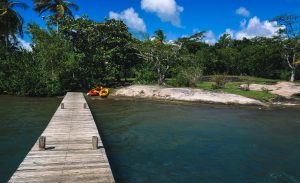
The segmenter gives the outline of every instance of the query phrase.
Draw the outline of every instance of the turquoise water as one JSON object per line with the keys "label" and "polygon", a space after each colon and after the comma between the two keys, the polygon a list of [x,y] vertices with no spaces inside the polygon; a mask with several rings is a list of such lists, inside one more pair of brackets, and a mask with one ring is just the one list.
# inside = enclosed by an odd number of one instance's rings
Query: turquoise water
{"label": "turquoise water", "polygon": [[36,141],[38,137],[42,132],[47,125],[60,102],[60,99],[54,98],[32,98],[22,97],[0,96],[0,183],[7,182],[10,177],[17,168],[31,148]]}
{"label": "turquoise water", "polygon": [[141,183],[148,182],[157,182],[166,183],[170,182],[239,183],[300,183],[300,109],[284,109],[262,110],[254,108],[231,108],[223,106],[215,107],[207,105],[188,106],[140,101],[91,100],[90,104],[104,140],[115,178],[119,182]]}
{"label": "turquoise water", "polygon": [[[146,183],[151,182],[166,183],[170,182],[239,183],[300,183],[300,109],[283,109],[261,110],[254,108],[249,108],[203,105],[191,105],[169,104],[145,101],[123,100],[109,100],[88,100],[105,144],[115,178],[120,183]],[[54,98],[27,98],[0,96],[0,182],[6,182],[21,162],[44,129],[58,106],[60,99]]]}

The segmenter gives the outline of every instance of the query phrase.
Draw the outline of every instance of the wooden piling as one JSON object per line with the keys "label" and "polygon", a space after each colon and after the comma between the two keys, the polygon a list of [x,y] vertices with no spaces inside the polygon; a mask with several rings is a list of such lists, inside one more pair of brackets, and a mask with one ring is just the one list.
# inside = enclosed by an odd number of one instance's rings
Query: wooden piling
{"label": "wooden piling", "polygon": [[99,149],[98,148],[98,137],[97,136],[93,136],[92,139],[92,144],[93,150]]}
{"label": "wooden piling", "polygon": [[41,150],[45,150],[46,148],[46,137],[45,136],[41,136],[40,138],[39,136],[39,149]]}

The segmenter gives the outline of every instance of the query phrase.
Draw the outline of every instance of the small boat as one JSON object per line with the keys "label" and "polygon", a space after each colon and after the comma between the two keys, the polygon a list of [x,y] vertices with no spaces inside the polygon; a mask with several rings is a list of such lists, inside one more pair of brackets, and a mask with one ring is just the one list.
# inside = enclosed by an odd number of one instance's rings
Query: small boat
{"label": "small boat", "polygon": [[100,90],[99,95],[101,97],[107,97],[109,94],[109,89],[107,88],[102,88],[104,89]]}
{"label": "small boat", "polygon": [[96,90],[97,89],[93,89],[89,91],[88,91],[87,95],[90,96],[99,96],[100,91]]}

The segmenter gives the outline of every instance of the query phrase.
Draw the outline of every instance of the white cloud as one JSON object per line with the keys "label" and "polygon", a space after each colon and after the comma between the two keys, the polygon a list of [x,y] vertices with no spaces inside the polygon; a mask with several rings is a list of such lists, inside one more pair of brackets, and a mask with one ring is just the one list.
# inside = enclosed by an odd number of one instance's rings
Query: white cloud
{"label": "white cloud", "polygon": [[18,42],[19,42],[19,46],[24,49],[31,52],[32,51],[32,47],[31,47],[30,43],[20,38],[17,38]]}
{"label": "white cloud", "polygon": [[76,15],[74,16],[75,20],[76,20],[82,17],[80,15]]}
{"label": "white cloud", "polygon": [[246,17],[249,17],[250,16],[250,12],[244,7],[239,7],[241,8],[236,9],[236,14]]}
{"label": "white cloud", "polygon": [[154,13],[158,14],[157,15],[162,21],[167,22],[171,22],[174,26],[179,27],[181,27],[180,14],[184,9],[183,7],[178,5],[175,0],[142,0],[141,3],[141,8],[146,11]]}
{"label": "white cloud", "polygon": [[191,37],[189,35],[185,34],[180,37],[181,38],[186,38]]}
{"label": "white cloud", "polygon": [[221,35],[225,34],[229,34],[233,39],[234,35],[234,31],[228,28],[229,29],[227,29],[224,31],[226,32]]}
{"label": "white cloud", "polygon": [[246,26],[247,22],[247,20],[246,19],[242,19],[244,20],[240,21],[240,27],[244,28]]}
{"label": "white cloud", "polygon": [[278,35],[279,28],[280,29],[284,28],[283,27],[279,27],[276,21],[267,21],[269,20],[262,21],[256,16],[255,16],[248,21],[248,23],[245,19],[240,22],[240,29],[238,30],[233,30],[229,28],[223,33],[220,36],[226,33],[226,34],[230,34],[233,39],[237,39],[240,40],[244,38],[246,38],[250,39],[256,37],[265,37],[269,38]]}
{"label": "white cloud", "polygon": [[215,44],[217,40],[216,39],[214,34],[212,30],[210,30],[206,32],[204,36],[204,42],[210,45],[211,45]]}
{"label": "white cloud", "polygon": [[271,22],[267,20],[265,21],[260,21],[260,19],[259,18],[255,16],[249,20],[248,25],[247,22],[243,23],[244,26],[240,28],[242,28],[242,29],[236,32],[234,37],[237,39],[249,38],[260,37],[272,37],[278,34],[278,30],[281,28],[278,26],[276,21]]}
{"label": "white cloud", "polygon": [[118,13],[111,11],[109,13],[109,18],[111,19],[122,20],[126,23],[128,27],[136,31],[145,32],[146,32],[146,26],[143,19],[139,17],[139,14],[135,12],[136,11],[132,8],[128,8],[120,13]]}

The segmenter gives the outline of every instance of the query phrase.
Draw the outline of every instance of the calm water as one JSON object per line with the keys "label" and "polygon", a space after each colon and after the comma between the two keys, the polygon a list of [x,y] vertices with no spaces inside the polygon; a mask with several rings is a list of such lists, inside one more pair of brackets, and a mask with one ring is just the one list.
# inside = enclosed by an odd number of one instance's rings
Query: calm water
{"label": "calm water", "polygon": [[[105,144],[114,175],[118,182],[146,183],[151,182],[166,183],[170,182],[239,183],[299,183],[300,177],[300,109],[284,109],[260,110],[253,108],[244,108],[214,107],[207,105],[192,106],[158,103],[143,101],[89,100],[95,118]],[[44,129],[58,105],[61,99],[51,98],[37,99],[0,96],[0,182],[7,181]]]}
{"label": "calm water", "polygon": [[277,109],[273,110],[245,109],[223,107],[170,105],[166,104],[141,101],[92,100],[90,103],[96,120],[103,136],[115,178],[119,182],[141,183],[152,182],[166,183],[171,182],[210,183],[300,183],[300,109]]}
{"label": "calm water", "polygon": [[7,182],[10,177],[26,155],[29,151],[35,142],[38,137],[42,132],[47,125],[52,116],[59,104],[60,99],[54,98],[30,98],[20,97],[0,96],[0,183]]}

